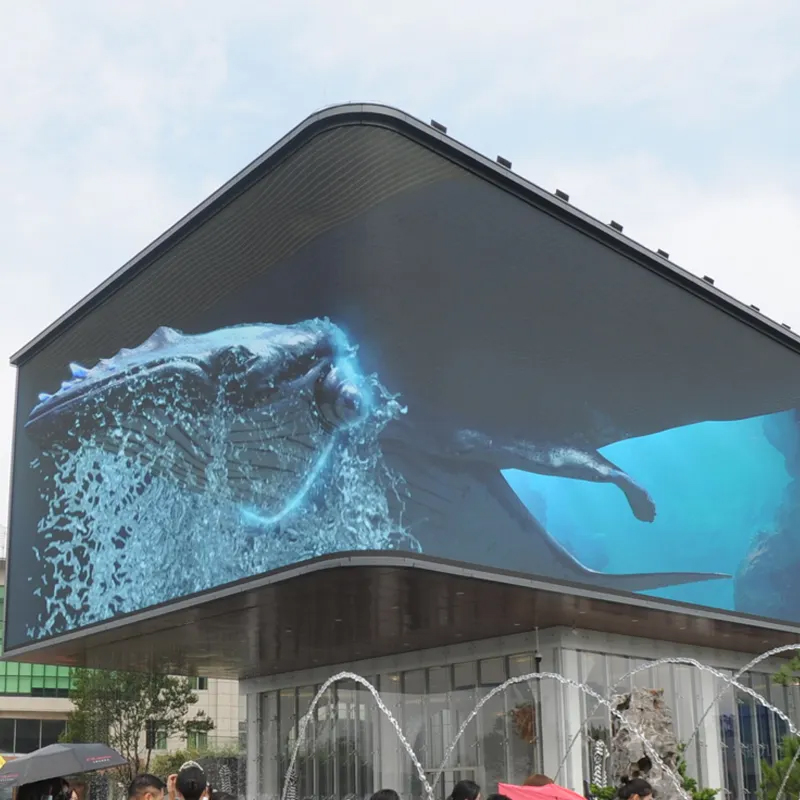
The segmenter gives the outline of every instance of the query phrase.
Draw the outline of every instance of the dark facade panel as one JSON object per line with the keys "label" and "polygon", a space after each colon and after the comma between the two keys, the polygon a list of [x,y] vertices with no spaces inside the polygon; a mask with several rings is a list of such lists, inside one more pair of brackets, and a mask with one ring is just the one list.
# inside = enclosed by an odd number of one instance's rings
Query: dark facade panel
{"label": "dark facade panel", "polygon": [[735,615],[699,612],[696,608],[629,596],[609,597],[606,593],[530,580],[520,575],[473,570],[428,558],[371,553],[327,557],[206,595],[198,600],[179,601],[159,614],[145,612],[53,640],[30,645],[11,657],[36,662],[100,668],[199,674],[216,678],[243,679],[356,661],[556,627],[605,632],[759,654],[769,648],[795,644],[798,634],[787,626],[767,625]]}
{"label": "dark facade panel", "polygon": [[484,163],[398,122],[367,116],[309,130],[234,183],[20,360],[14,460],[6,644],[9,651],[158,607],[330,553],[396,550],[621,594],[637,593],[770,619],[800,622],[794,578],[800,555],[793,555],[798,394],[800,387],[797,353],[717,293],[643,253],[623,238],[532,192],[527,199],[512,176],[495,179]]}

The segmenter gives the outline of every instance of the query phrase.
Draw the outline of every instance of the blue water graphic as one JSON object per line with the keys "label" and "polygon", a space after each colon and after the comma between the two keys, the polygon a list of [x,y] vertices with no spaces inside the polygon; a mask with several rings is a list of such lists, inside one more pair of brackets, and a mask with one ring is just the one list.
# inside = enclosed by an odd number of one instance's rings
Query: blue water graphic
{"label": "blue water graphic", "polygon": [[[764,427],[785,415],[731,422],[705,422],[613,444],[600,452],[623,469],[650,493],[658,509],[654,523],[640,522],[633,517],[623,494],[610,485],[567,480],[509,470],[503,474],[533,515],[545,523],[550,533],[586,566],[609,573],[692,570],[735,574],[758,532],[772,529],[791,480],[783,455],[768,439]],[[735,608],[733,579],[658,589],[647,594],[731,610]]]}

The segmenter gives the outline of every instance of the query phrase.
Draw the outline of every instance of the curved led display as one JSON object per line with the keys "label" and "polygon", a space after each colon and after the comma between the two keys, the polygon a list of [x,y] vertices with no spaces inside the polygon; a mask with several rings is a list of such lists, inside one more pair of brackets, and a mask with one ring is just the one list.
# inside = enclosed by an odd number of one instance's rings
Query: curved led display
{"label": "curved led display", "polygon": [[800,367],[795,351],[704,297],[655,270],[655,260],[575,214],[436,151],[445,147],[384,124],[328,124],[275,155],[156,247],[130,277],[22,359],[19,370],[6,644],[10,649],[335,552],[378,550],[407,551],[613,591],[640,592],[729,611],[800,622],[800,604],[793,579],[800,560],[796,528]]}

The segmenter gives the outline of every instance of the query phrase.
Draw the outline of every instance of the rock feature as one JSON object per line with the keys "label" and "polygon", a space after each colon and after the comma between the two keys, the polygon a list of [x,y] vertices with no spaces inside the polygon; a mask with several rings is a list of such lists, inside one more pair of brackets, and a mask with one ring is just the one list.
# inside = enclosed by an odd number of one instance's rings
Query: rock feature
{"label": "rock feature", "polygon": [[796,620],[800,606],[800,584],[796,580],[800,563],[800,538],[798,525],[794,524],[771,531],[763,531],[757,534],[751,543],[749,552],[739,565],[735,578],[734,589],[734,606],[737,611],[770,618]]}
{"label": "rock feature", "polygon": [[[651,747],[669,769],[675,770],[678,758],[678,744],[674,733],[671,711],[663,699],[664,689],[642,689],[638,688],[629,693],[616,695],[612,701],[615,708],[636,728],[642,733]],[[642,777],[651,784],[660,800],[683,800],[669,774],[654,762],[650,753],[643,742],[633,731],[629,725],[623,725],[615,717],[612,724],[612,737],[610,746],[611,762],[610,778],[613,785],[619,786],[625,780]]]}
{"label": "rock feature", "polygon": [[800,411],[795,410],[766,417],[762,423],[766,439],[783,455],[789,480],[780,505],[776,511],[773,523],[754,535],[747,554],[739,564],[734,581],[734,606],[737,611],[765,617],[797,621],[800,604],[800,586],[796,579],[800,564]]}

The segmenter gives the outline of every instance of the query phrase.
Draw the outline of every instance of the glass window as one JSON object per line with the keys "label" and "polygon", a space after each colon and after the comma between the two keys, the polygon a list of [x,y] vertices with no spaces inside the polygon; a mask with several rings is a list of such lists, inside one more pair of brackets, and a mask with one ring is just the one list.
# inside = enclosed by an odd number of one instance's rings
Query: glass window
{"label": "glass window", "polygon": [[[449,746],[473,710],[477,702],[476,692],[477,674],[477,662],[463,662],[452,667],[453,687],[448,696],[449,724],[449,734],[445,734],[445,749]],[[477,717],[472,720],[464,731],[448,761],[448,767],[456,767],[476,769],[480,759],[478,735],[478,722]]]}
{"label": "glass window", "polygon": [[759,766],[757,762],[757,736],[755,728],[755,706],[750,696],[738,689],[734,689],[737,716],[739,728],[739,734],[745,796],[753,797],[757,794],[759,779]]}
{"label": "glass window", "polygon": [[452,729],[452,717],[449,701],[451,671],[450,667],[436,667],[428,670],[428,688],[426,717],[427,721],[427,736],[426,740],[427,762],[430,767],[438,766],[443,761],[445,749],[456,734]]}
{"label": "glass window", "polygon": [[[431,766],[431,760],[427,751],[425,731],[426,723],[425,709],[426,675],[424,670],[412,670],[402,674],[403,696],[403,704],[401,726],[408,741],[425,768]],[[417,775],[407,767],[404,773],[405,784],[400,792],[401,796],[423,797],[424,791]]]}
{"label": "glass window", "polygon": [[[735,710],[735,700],[732,688],[720,679],[716,679],[715,693],[720,695],[717,704],[717,709],[722,749],[725,790],[726,798],[740,798],[741,776],[739,752],[738,731]],[[733,674],[729,671],[725,671],[729,677]]]}
{"label": "glass window", "polygon": [[[595,698],[582,693],[582,718],[585,722],[582,736],[583,740],[582,751],[584,774],[589,775],[593,773],[595,755],[594,750],[596,742],[601,741],[608,749],[611,740],[610,715],[608,709]],[[609,690],[606,659],[604,655],[588,652],[580,652],[579,657],[580,681],[604,698]],[[605,763],[606,769],[610,766],[606,758]]]}
{"label": "glass window", "polygon": [[43,747],[57,743],[66,726],[66,722],[62,720],[43,720],[41,724],[41,746]]}
{"label": "glass window", "polygon": [[40,747],[41,724],[41,720],[17,719],[16,724],[16,729],[15,752],[22,754],[32,752]]}
{"label": "glass window", "polygon": [[279,773],[284,775],[288,768],[291,756],[291,750],[295,741],[297,719],[295,711],[296,701],[296,690],[293,688],[281,689],[278,695],[278,733]]}
{"label": "glass window", "polygon": [[[541,734],[539,727],[539,705],[538,701],[540,689],[538,680],[534,679],[526,682],[511,685],[507,691],[509,712],[507,738],[510,750],[509,755],[511,770],[509,777],[512,783],[521,784],[527,776],[541,771],[538,764],[536,745]],[[509,677],[521,677],[535,672],[535,661],[532,653],[510,656],[509,661]]]}
{"label": "glass window", "polygon": [[457,690],[464,689],[474,689],[477,681],[476,672],[476,663],[472,661],[455,664],[453,667],[453,688]]}
{"label": "glass window", "polygon": [[15,719],[0,718],[0,752],[9,754],[14,752],[14,733]]}
{"label": "glass window", "polygon": [[[506,762],[506,754],[508,749],[507,736],[508,732],[507,727],[508,710],[506,705],[507,699],[505,692],[500,692],[484,704],[478,717],[480,749],[483,760],[485,780],[487,785],[494,785],[505,780],[509,771]],[[481,661],[479,665],[479,675],[482,688],[481,694],[485,696],[490,692],[492,687],[502,684],[506,678],[506,666],[504,658],[494,658]]]}
{"label": "glass window", "polygon": [[610,690],[612,695],[615,694],[629,692],[632,687],[632,679],[628,676],[632,668],[631,660],[627,657],[611,655],[606,657],[607,667],[608,687],[607,691]]}
{"label": "glass window", "polygon": [[[315,761],[314,757],[315,745],[315,728],[313,722],[306,727],[304,744],[298,752],[296,767],[298,783],[297,790],[298,798],[311,797],[315,792]],[[297,718],[299,722],[307,713],[316,692],[314,685],[297,688],[296,698]],[[296,744],[296,734],[294,731],[291,740],[293,748]],[[287,758],[291,757],[290,750]],[[282,774],[286,774],[284,769]]]}
{"label": "glass window", "polygon": [[320,700],[316,708],[315,729],[317,769],[317,796],[328,797],[337,796],[336,749],[336,738],[337,710],[334,687],[330,687]]}
{"label": "glass window", "polygon": [[[773,714],[766,706],[754,699],[755,713],[755,723],[757,738],[757,750],[759,766],[762,759],[773,764],[775,753],[775,746],[773,728]],[[750,686],[768,702],[770,701],[770,680],[768,675],[761,673],[750,673]]]}
{"label": "glass window", "polygon": [[[204,731],[190,731],[188,738],[188,745],[190,749],[198,751],[204,751],[208,749],[208,733]],[[166,749],[166,742],[164,742],[164,748],[158,748],[161,749]]]}
{"label": "glass window", "polygon": [[493,658],[480,661],[479,665],[480,675],[480,684],[483,686],[493,686],[498,685],[504,682],[506,678],[505,659],[501,658]]}

